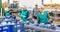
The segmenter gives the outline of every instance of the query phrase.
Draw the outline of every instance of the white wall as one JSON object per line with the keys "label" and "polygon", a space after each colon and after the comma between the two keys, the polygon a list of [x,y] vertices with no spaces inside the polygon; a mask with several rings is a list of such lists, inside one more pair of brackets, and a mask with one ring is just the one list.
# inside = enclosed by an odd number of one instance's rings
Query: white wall
{"label": "white wall", "polygon": [[42,1],[40,0],[20,0],[20,6],[25,6],[33,8],[35,4],[38,4],[40,7],[42,5]]}
{"label": "white wall", "polygon": [[2,0],[2,3],[7,2],[7,0]]}
{"label": "white wall", "polygon": [[51,2],[50,1],[52,0],[44,0],[44,4],[50,4]]}
{"label": "white wall", "polygon": [[52,0],[52,3],[60,4],[60,0]]}
{"label": "white wall", "polygon": [[48,0],[44,0],[44,4],[50,4],[51,2],[52,1],[52,4],[56,4],[54,3],[59,4],[60,4],[60,0]]}
{"label": "white wall", "polygon": [[[7,2],[9,1],[7,0],[2,0],[2,3]],[[13,0],[10,0],[10,3],[13,3]]]}
{"label": "white wall", "polygon": [[13,0],[10,0],[10,3],[13,3]]}

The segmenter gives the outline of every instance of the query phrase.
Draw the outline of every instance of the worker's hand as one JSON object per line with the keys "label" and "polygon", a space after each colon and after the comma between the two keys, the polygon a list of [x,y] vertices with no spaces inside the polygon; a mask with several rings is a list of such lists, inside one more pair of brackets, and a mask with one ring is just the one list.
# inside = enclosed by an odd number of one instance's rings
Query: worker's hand
{"label": "worker's hand", "polygon": [[48,22],[50,23],[53,23],[53,20],[51,19],[50,18]]}

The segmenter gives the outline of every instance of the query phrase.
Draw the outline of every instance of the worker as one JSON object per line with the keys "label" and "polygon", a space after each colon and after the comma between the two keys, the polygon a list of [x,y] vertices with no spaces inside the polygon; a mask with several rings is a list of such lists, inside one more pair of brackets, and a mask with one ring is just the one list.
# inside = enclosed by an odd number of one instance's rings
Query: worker
{"label": "worker", "polygon": [[[38,10],[38,6],[37,3],[33,9],[32,18],[33,16],[34,23],[36,19],[37,20],[37,16]],[[37,21],[35,22],[37,23]]]}
{"label": "worker", "polygon": [[29,12],[25,6],[24,6],[19,16],[21,20],[24,20],[22,21],[26,22],[29,16]]}
{"label": "worker", "polygon": [[32,13],[33,18],[37,18],[38,6],[36,3],[34,10],[33,8],[33,15]]}
{"label": "worker", "polygon": [[37,10],[39,10],[38,15],[38,21],[39,19],[38,23],[42,23],[47,24],[48,22],[48,17],[49,19],[48,14],[48,12],[46,11],[44,11],[44,7],[42,7]]}

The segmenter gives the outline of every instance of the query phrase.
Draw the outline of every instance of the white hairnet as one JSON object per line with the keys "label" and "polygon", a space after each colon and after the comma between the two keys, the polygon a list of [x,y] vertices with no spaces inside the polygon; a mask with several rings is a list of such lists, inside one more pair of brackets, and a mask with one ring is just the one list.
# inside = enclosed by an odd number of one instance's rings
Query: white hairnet
{"label": "white hairnet", "polygon": [[39,7],[39,8],[44,9],[44,6],[42,5],[40,6]]}
{"label": "white hairnet", "polygon": [[41,4],[40,8],[44,8],[43,4],[42,6]]}
{"label": "white hairnet", "polygon": [[25,6],[25,5],[21,7],[23,8],[28,8]]}

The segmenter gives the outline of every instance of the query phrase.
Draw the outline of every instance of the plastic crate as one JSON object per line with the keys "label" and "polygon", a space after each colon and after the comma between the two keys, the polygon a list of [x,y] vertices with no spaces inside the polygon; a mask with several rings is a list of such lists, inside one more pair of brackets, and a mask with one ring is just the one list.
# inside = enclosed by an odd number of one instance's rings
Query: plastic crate
{"label": "plastic crate", "polygon": [[3,30],[3,26],[0,26],[0,32],[4,31]]}
{"label": "plastic crate", "polygon": [[1,32],[8,32],[8,28],[9,30],[8,26],[3,26],[3,31]]}
{"label": "plastic crate", "polygon": [[8,32],[13,32],[13,29],[14,25],[8,25],[8,29],[9,27]]}

